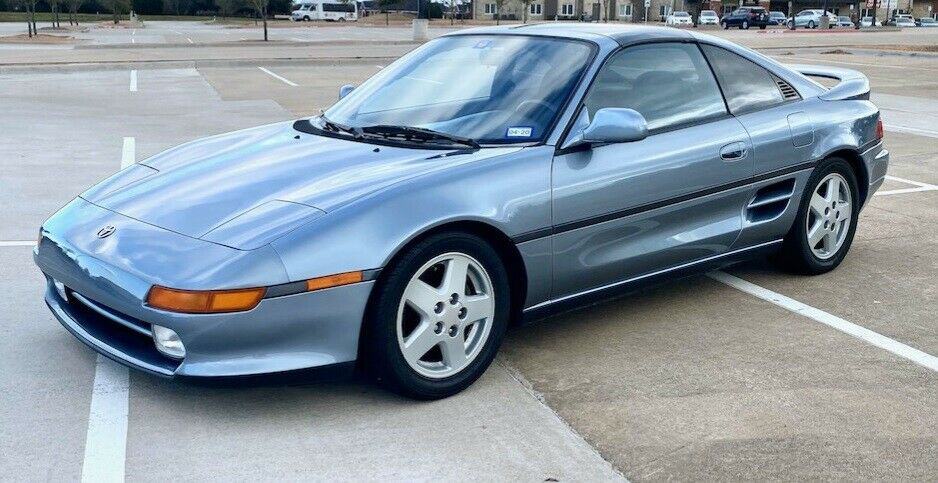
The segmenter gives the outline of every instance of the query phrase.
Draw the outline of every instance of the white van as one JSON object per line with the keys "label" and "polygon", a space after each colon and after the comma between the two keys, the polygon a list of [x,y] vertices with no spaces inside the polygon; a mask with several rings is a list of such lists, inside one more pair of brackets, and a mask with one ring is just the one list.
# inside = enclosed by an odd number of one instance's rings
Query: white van
{"label": "white van", "polygon": [[345,21],[355,21],[358,17],[357,3],[355,0],[341,1],[317,0],[309,0],[294,5],[294,9],[291,14],[291,20],[296,21],[302,21],[323,20],[344,22]]}

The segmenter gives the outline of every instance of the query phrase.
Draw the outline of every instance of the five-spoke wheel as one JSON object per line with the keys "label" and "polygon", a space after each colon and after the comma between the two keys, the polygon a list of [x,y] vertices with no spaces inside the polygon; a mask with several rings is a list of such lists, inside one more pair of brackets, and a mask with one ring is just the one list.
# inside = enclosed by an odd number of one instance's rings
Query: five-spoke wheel
{"label": "five-spoke wheel", "polygon": [[796,221],[785,238],[779,259],[783,268],[805,274],[819,274],[832,270],[840,264],[847,252],[854,236],[860,202],[855,173],[849,163],[840,158],[833,157],[824,160],[816,167],[807,182],[807,187],[803,194]]}
{"label": "five-spoke wheel", "polygon": [[490,277],[480,263],[471,257],[462,253],[452,252],[435,257],[420,267],[411,279],[404,291],[397,314],[397,337],[401,352],[410,367],[423,376],[434,379],[447,377],[462,370],[477,357],[489,336],[494,312],[493,286]]}
{"label": "five-spoke wheel", "polygon": [[493,360],[504,335],[510,310],[510,292],[507,272],[500,254],[484,239],[470,233],[448,232],[430,236],[404,250],[381,274],[370,303],[364,330],[361,356],[371,374],[388,387],[407,396],[424,399],[435,399],[449,396],[467,387],[481,375]]}

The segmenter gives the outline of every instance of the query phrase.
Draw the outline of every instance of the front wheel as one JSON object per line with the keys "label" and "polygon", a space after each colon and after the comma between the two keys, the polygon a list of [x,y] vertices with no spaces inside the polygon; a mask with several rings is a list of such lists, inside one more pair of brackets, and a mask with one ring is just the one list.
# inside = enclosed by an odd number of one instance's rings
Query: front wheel
{"label": "front wheel", "polygon": [[372,297],[365,323],[361,349],[366,368],[376,379],[390,389],[408,397],[420,399],[437,399],[447,397],[462,391],[482,375],[495,357],[505,332],[510,310],[509,278],[498,253],[482,239],[466,233],[444,233],[432,236],[407,250],[382,275]]}
{"label": "front wheel", "polygon": [[760,30],[765,30],[767,26],[765,25],[761,25],[759,26]]}
{"label": "front wheel", "polygon": [[744,20],[742,23],[740,28],[746,30],[750,29],[749,28],[749,22]]}
{"label": "front wheel", "polygon": [[849,249],[855,233],[861,200],[859,198],[856,177],[850,165],[842,158],[828,158],[820,163],[808,180],[807,188],[803,193],[796,219],[793,226],[785,238],[779,258],[784,267],[799,273],[814,275],[821,274],[834,269],[841,263]]}
{"label": "front wheel", "polygon": [[721,24],[722,28],[725,30],[727,30],[729,27],[726,21],[722,21]]}
{"label": "front wheel", "polygon": [[808,21],[807,26],[807,28],[812,29],[816,28],[815,27],[815,23],[812,21]]}

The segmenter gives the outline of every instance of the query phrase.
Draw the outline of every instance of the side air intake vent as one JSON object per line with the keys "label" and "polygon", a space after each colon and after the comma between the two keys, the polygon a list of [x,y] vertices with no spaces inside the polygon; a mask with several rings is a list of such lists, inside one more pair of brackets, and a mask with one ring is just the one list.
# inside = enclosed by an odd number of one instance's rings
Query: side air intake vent
{"label": "side air intake vent", "polygon": [[781,79],[776,78],[775,80],[778,87],[782,95],[785,100],[797,100],[801,98],[797,91],[788,83]]}

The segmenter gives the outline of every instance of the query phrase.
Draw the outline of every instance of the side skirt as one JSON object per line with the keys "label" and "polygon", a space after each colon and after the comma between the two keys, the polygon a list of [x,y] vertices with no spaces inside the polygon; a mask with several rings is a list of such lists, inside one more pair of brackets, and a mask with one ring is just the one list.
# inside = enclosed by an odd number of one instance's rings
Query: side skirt
{"label": "side skirt", "polygon": [[627,294],[669,281],[723,268],[737,263],[769,254],[777,250],[783,240],[779,239],[679,265],[617,282],[544,302],[524,309],[522,316],[522,323],[526,323]]}

